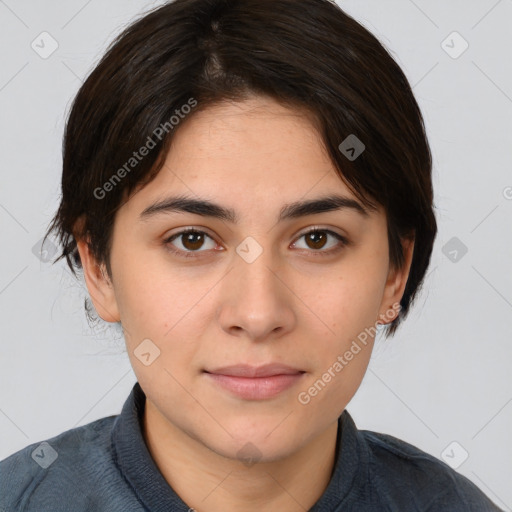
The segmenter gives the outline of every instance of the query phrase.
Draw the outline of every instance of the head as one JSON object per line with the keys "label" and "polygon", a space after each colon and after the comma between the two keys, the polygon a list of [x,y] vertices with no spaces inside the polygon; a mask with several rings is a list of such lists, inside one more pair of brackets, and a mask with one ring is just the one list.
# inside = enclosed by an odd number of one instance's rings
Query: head
{"label": "head", "polygon": [[[385,325],[386,336],[392,336],[407,314],[424,280],[436,233],[431,176],[431,157],[421,114],[404,73],[374,36],[329,0],[177,0],[159,7],[131,25],[117,38],[79,90],[69,116],[65,133],[61,204],[46,234],[56,233],[71,271],[83,274],[96,312],[105,322],[121,322],[133,368],[146,395],[166,420],[220,453],[232,456],[242,440],[252,440],[269,459],[291,452],[335,420],[358,389],[369,361],[377,324]],[[268,362],[284,363],[304,372],[299,385],[266,400],[243,400],[221,390],[207,379],[206,371],[238,363],[258,365]],[[285,428],[267,436],[286,410],[293,412]],[[222,420],[223,429],[197,403],[208,404]],[[139,358],[141,345],[152,354],[145,363]],[[351,350],[341,369],[334,364]]]}

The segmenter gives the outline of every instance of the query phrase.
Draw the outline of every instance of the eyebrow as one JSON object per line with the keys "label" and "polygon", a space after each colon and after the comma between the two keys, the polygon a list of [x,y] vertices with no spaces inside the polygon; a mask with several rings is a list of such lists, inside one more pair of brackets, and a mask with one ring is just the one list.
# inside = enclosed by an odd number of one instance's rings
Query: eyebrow
{"label": "eyebrow", "polygon": [[[235,210],[227,208],[205,199],[197,199],[183,195],[163,199],[149,206],[142,211],[139,218],[143,222],[158,214],[177,212],[183,212],[221,220],[236,224],[239,218]],[[331,211],[349,210],[354,211],[365,218],[369,217],[369,211],[354,199],[339,195],[329,195],[319,198],[291,203],[283,206],[278,217],[278,222]]]}

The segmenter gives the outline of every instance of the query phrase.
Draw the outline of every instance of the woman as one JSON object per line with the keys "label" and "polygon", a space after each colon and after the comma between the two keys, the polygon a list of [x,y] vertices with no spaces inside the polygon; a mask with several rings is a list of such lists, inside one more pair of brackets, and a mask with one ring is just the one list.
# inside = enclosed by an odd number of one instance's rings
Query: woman
{"label": "woman", "polygon": [[409,310],[426,274],[437,229],[433,206],[430,151],[419,109],[403,72],[375,37],[329,0],[175,0],[145,15],[119,36],[78,92],[66,126],[61,203],[47,233],[56,232],[71,270],[82,272],[95,310],[105,322],[120,322],[137,381],[119,416],[103,418],[17,452],[1,462],[1,505],[5,510],[206,511],[379,511],[386,510],[487,511],[499,510],[474,484],[426,452],[388,435],[358,430],[345,407],[358,389],[368,364],[377,330],[383,326],[391,336]]}

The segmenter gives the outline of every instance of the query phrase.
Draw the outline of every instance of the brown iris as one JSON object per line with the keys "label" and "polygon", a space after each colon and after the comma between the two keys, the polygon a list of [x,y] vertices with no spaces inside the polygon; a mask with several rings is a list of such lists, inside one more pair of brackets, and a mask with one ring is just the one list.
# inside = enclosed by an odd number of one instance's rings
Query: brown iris
{"label": "brown iris", "polygon": [[190,232],[181,235],[182,239],[183,246],[188,250],[194,251],[195,250],[200,249],[204,242],[204,233],[196,232]]}
{"label": "brown iris", "polygon": [[310,246],[310,247],[314,249],[320,249],[325,245],[327,237],[327,234],[321,231],[313,231],[309,233],[305,235],[308,246],[310,242],[314,245]]}

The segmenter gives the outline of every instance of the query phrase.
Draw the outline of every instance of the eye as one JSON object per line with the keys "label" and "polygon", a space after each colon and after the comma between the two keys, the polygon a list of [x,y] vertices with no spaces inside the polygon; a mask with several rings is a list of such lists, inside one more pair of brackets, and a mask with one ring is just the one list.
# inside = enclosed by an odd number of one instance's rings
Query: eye
{"label": "eye", "polygon": [[[173,235],[165,240],[164,239],[164,244],[168,249],[170,251],[184,257],[194,257],[193,253],[200,252],[199,249],[204,246],[205,240],[208,239],[212,242],[206,249],[213,249],[217,246],[215,242],[206,232],[193,228],[189,228]],[[176,240],[178,240],[181,247],[176,248],[172,243]]]}
{"label": "eye", "polygon": [[[318,228],[314,228],[300,235],[298,240],[304,238],[306,245],[305,249],[310,250],[317,255],[330,255],[339,251],[349,244],[348,240],[343,236],[331,230]],[[328,244],[329,237],[334,239],[334,243]],[[320,250],[325,249],[326,246],[328,250]],[[297,242],[292,245],[296,246]]]}

